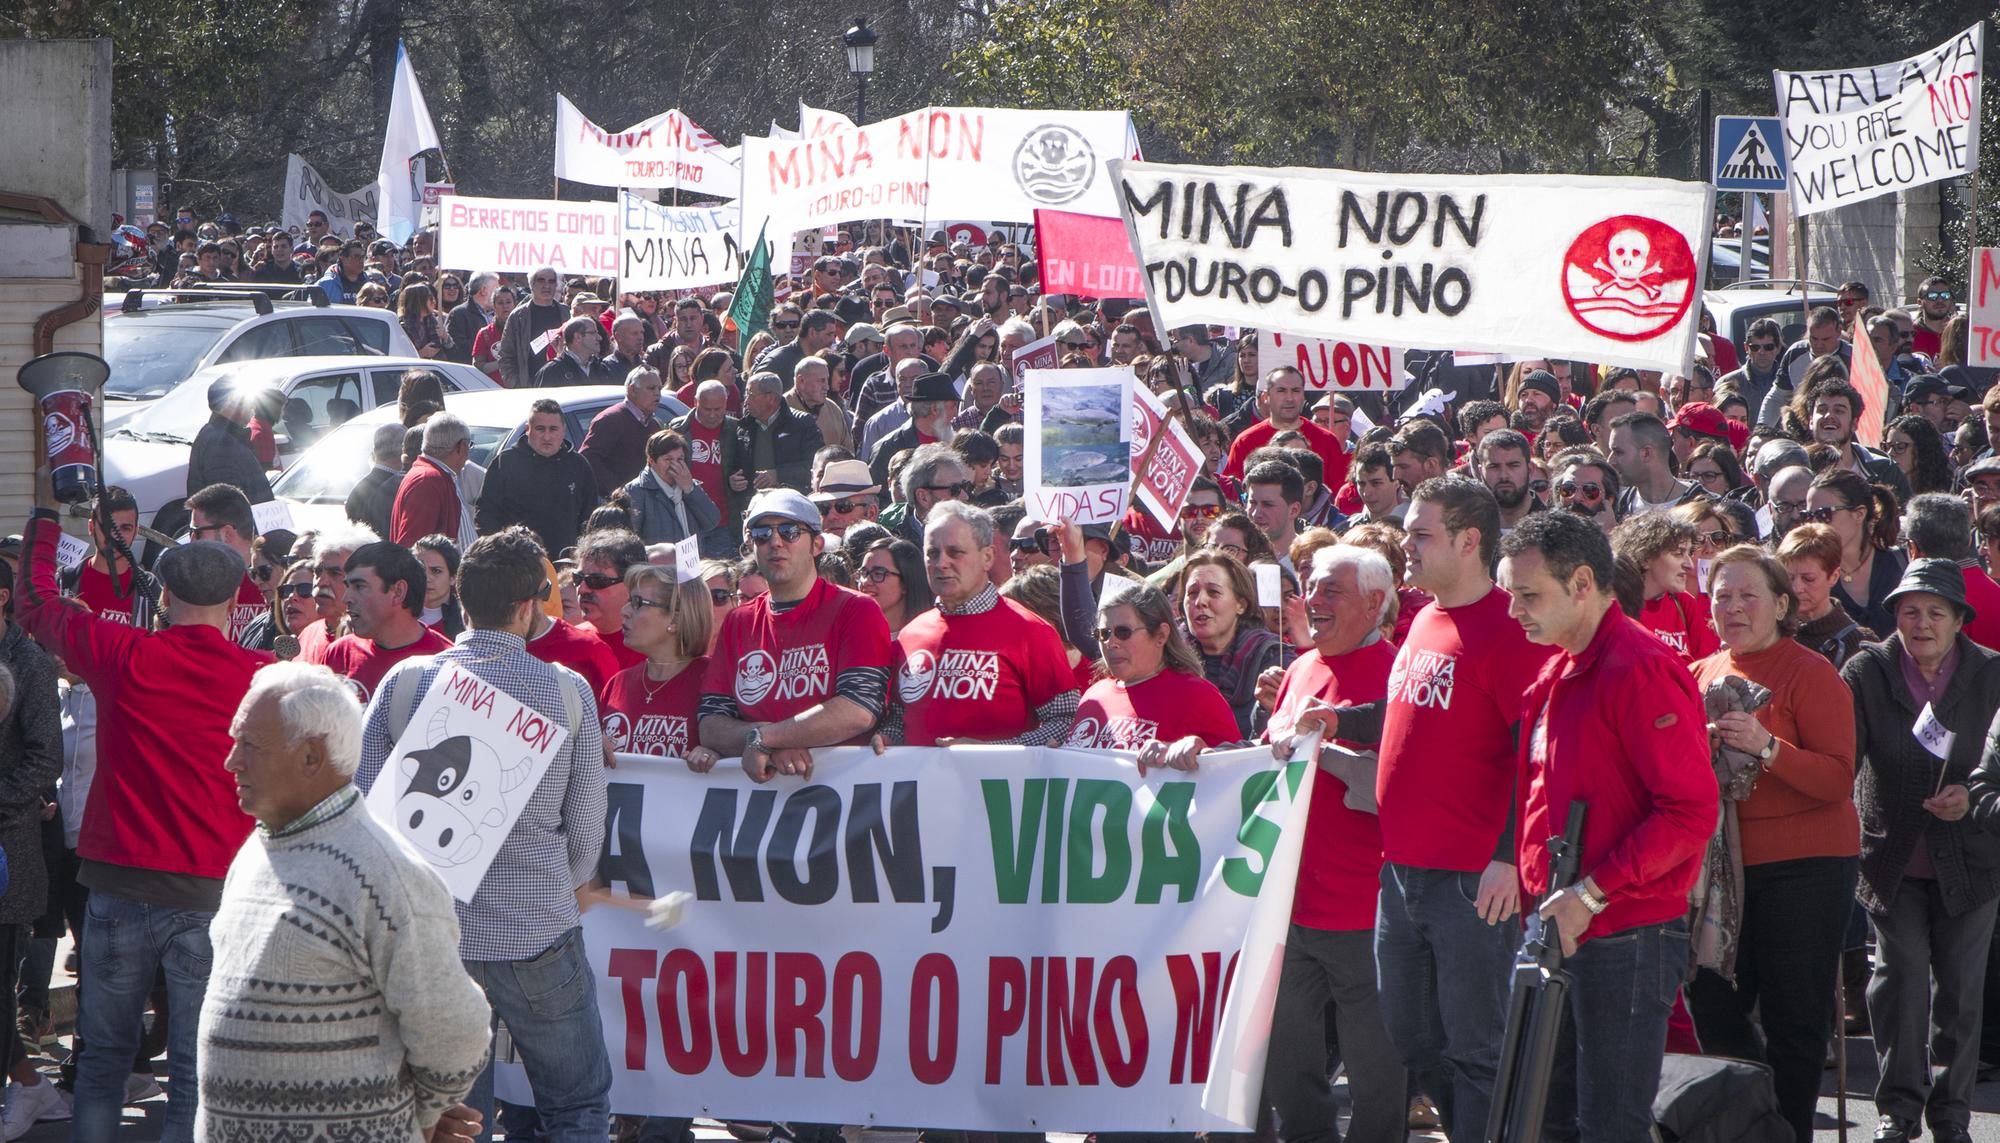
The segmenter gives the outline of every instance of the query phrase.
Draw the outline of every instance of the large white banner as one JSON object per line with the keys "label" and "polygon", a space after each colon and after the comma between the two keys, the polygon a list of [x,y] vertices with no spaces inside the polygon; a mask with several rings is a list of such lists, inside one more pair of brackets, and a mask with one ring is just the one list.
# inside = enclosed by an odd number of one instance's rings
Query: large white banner
{"label": "large white banner", "polygon": [[1793,72],[1773,71],[1773,77],[1779,117],[1788,119],[1799,114],[1813,115],[1852,110],[1885,102],[1907,88],[1930,83],[1962,71],[1965,58],[1977,60],[1983,55],[1983,21],[1943,43],[1908,58],[1870,67]]}
{"label": "large white banner", "polygon": [[596,973],[611,1068],[613,1112],[1010,1131],[1245,1130],[1255,1121],[1270,1017],[1314,770],[1306,762],[1277,766],[1264,748],[1203,755],[1198,771],[1136,774],[1130,753],[1017,747],[816,751],[813,780],[753,784],[732,761],[696,776],[678,762],[621,754],[609,778],[609,820],[602,872],[614,893],[648,898],[684,888],[696,896],[679,928],[650,932],[639,913],[601,906],[584,914],[584,943]]}
{"label": "large white banner", "polygon": [[1800,216],[1809,215],[1905,189],[1972,173],[1977,167],[1984,24],[1978,24],[1922,56],[1879,67],[1815,73],[1774,73],[1784,128],[1792,206]]}
{"label": "large white banner", "polygon": [[563,274],[619,275],[621,256],[618,205],[614,203],[516,199],[499,199],[449,195],[440,198],[439,265],[461,270],[529,273],[546,265]]}
{"label": "large white banner", "polygon": [[287,163],[286,181],[280,225],[302,235],[311,211],[318,210],[326,212],[332,232],[350,238],[357,222],[375,223],[377,188],[373,182],[349,193],[336,192],[318,171],[297,154],[290,154]]}
{"label": "large white banner", "polygon": [[557,95],[555,175],[560,178],[601,186],[643,188],[673,188],[725,198],[736,198],[740,176],[730,157],[716,140],[679,110],[673,108],[617,132],[605,130],[583,115],[565,96]]}
{"label": "large white banner", "polygon": [[663,206],[628,192],[621,192],[619,205],[622,255],[619,277],[621,290],[664,290],[733,283],[739,278],[746,258],[740,235],[740,210],[736,204],[680,207]]}
{"label": "large white banner", "polygon": [[[1055,207],[1083,214],[1112,215],[1117,204],[1106,163],[1124,154],[1130,114],[1120,111],[1058,111],[940,107],[921,109],[893,119],[794,140],[746,137],[743,144],[743,201],[746,226],[754,229],[761,218],[770,217],[772,234],[840,222],[875,219],[981,219],[1032,223],[1035,209]],[[813,127],[824,131],[829,122],[817,120]]]}
{"label": "large white banner", "polygon": [[1693,357],[1713,193],[1705,184],[1658,179],[1551,175],[1405,175],[1302,168],[1203,167],[1118,161],[1112,164],[1123,212],[1160,328],[1211,323],[1364,344],[1516,352],[1683,373]]}

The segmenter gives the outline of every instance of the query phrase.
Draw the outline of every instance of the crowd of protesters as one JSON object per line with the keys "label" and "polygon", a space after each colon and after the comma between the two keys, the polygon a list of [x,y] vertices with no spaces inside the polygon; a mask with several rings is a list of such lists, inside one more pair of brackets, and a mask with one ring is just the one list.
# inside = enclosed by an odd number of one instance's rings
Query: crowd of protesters
{"label": "crowd of protesters", "polygon": [[[2000,1053],[1987,982],[2000,895],[2000,757],[1986,748],[2000,696],[2000,456],[2000,387],[1965,363],[1966,321],[1939,280],[1909,310],[1880,307],[1857,281],[1789,338],[1767,317],[1733,340],[1710,324],[1688,377],[1551,359],[1472,367],[1432,354],[1409,387],[1448,391],[1441,404],[1317,392],[1246,330],[1156,329],[1140,303],[1039,294],[1031,251],[1011,243],[842,235],[743,336],[726,294],[634,294],[542,269],[520,280],[437,264],[429,245],[333,235],[320,215],[303,234],[194,221],[162,246],[161,282],[300,282],[343,302],[395,305],[420,354],[474,363],[508,387],[613,385],[624,395],[572,442],[556,401],[537,402],[516,442],[482,462],[435,380],[413,369],[339,529],[259,533],[264,471],[189,487],[190,541],[135,569],[136,505],[105,489],[82,568],[57,570],[57,514],[43,509],[5,561],[1,654],[17,693],[0,738],[0,842],[14,876],[0,912],[21,1003],[4,1137],[73,1114],[76,1139],[106,1140],[166,1048],[169,1139],[345,1124],[352,1139],[471,1135],[497,1126],[485,1029],[497,1017],[520,1050],[534,1104],[505,1112],[510,1135],[601,1141],[611,1129],[610,1074],[578,917],[602,847],[607,754],[677,757],[699,774],[733,758],[758,782],[810,780],[820,747],[1011,743],[1131,751],[1141,771],[1198,768],[1203,752],[1254,741],[1281,754],[1325,731],[1271,1037],[1266,1096],[1284,1140],[1334,1137],[1333,1069],[1346,1071],[1352,1141],[1400,1140],[1414,1126],[1480,1139],[1491,1103],[1522,912],[1540,910],[1570,953],[1570,1011],[1549,1108],[1552,1138],[1644,1139],[1664,1051],[1717,1053],[1767,1063],[1783,1118],[1807,1141],[1831,1038],[1871,1029],[1880,1063],[1877,1140],[1967,1139],[1972,1082]],[[571,731],[473,900],[458,903],[356,805],[438,671],[455,663]],[[1063,366],[1128,365],[1186,427],[1205,461],[1177,520],[1086,525],[1029,516],[1015,352],[1052,335]],[[81,951],[73,1076],[42,1078],[25,1058],[48,1032],[47,976],[65,919]],[[268,401],[218,389],[214,452],[241,468]],[[1574,799],[1590,805],[1578,883],[1552,886],[1545,845]],[[1854,354],[1873,354],[1889,384],[1879,448],[1857,437],[1870,399],[1853,380]],[[353,998],[308,1033],[269,1014],[303,987]],[[1334,752],[1374,751],[1373,811],[1347,801]],[[685,1138],[687,1119],[618,1125],[649,1140]],[[998,682],[974,702],[940,664]],[[674,544],[693,536],[704,562],[677,568]]]}

